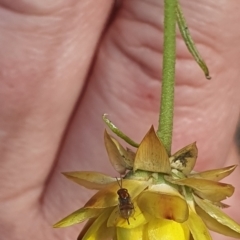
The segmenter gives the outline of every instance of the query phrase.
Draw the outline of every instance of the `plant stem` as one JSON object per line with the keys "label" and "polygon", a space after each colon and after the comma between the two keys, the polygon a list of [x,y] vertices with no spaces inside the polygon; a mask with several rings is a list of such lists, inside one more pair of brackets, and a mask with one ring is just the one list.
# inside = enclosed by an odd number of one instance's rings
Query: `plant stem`
{"label": "plant stem", "polygon": [[174,102],[174,94],[175,72],[176,46],[176,14],[177,0],[164,0],[164,36],[163,57],[162,80],[161,101],[158,130],[157,129],[157,134],[163,143],[169,155],[171,154],[172,134],[173,124]]}

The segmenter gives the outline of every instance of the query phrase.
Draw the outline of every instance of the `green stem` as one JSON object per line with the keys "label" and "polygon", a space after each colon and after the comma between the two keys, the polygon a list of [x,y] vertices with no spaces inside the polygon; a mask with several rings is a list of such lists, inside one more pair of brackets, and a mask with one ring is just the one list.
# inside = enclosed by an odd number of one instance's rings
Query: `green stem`
{"label": "green stem", "polygon": [[164,0],[164,35],[163,58],[162,79],[161,102],[159,118],[159,124],[157,132],[158,137],[160,138],[166,148],[169,155],[171,154],[172,134],[173,124],[174,102],[174,94],[175,72],[176,46],[176,12],[177,0]]}

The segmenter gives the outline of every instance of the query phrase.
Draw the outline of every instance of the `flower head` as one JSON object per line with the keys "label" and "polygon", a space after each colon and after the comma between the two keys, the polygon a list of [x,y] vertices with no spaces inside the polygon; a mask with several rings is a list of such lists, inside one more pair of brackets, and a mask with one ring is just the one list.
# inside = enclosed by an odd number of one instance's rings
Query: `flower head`
{"label": "flower head", "polygon": [[78,238],[84,240],[126,239],[153,240],[157,239],[164,240],[189,240],[192,236],[193,240],[207,240],[211,238],[207,228],[229,236],[240,238],[240,226],[221,211],[219,207],[226,207],[221,201],[233,194],[234,189],[231,185],[217,182],[227,176],[234,170],[236,166],[199,173],[192,173],[197,157],[197,151],[196,144],[191,144],[169,157],[163,145],[157,136],[152,126],[149,131],[143,139],[136,152],[126,149],[115,139],[105,132],[104,136],[106,149],[113,167],[121,174],[125,174],[123,178],[118,179],[101,173],[93,172],[73,172],[63,173],[67,178],[87,188],[99,190],[83,207],[56,223],[53,227],[65,227],[88,220]]}

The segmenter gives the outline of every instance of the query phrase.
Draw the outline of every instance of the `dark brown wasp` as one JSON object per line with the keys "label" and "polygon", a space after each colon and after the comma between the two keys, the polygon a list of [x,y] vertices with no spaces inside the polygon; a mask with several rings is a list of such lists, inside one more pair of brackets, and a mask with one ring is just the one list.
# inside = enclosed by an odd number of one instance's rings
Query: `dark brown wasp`
{"label": "dark brown wasp", "polygon": [[122,179],[121,177],[121,182],[116,178],[117,181],[120,188],[117,192],[118,196],[119,196],[118,201],[119,199],[119,208],[120,216],[125,219],[127,220],[128,224],[130,224],[129,221],[129,217],[131,217],[133,215],[134,211],[134,206],[131,200],[130,194],[129,194],[127,189],[123,188],[122,187]]}

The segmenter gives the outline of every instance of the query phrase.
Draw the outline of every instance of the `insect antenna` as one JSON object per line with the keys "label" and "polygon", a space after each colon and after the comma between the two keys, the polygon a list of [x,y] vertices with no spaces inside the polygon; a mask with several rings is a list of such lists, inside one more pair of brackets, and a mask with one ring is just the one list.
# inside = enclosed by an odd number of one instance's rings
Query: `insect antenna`
{"label": "insect antenna", "polygon": [[116,179],[118,184],[121,190],[122,188],[122,177],[120,175],[120,182],[116,176]]}

